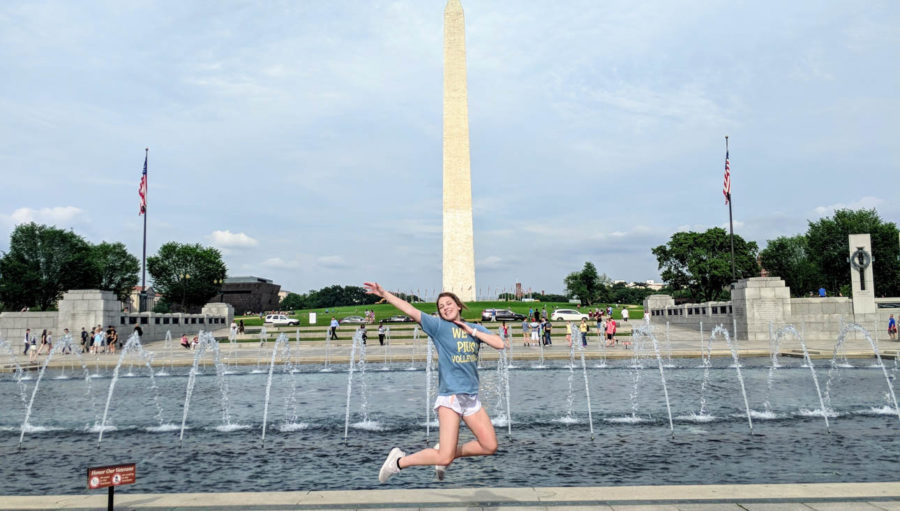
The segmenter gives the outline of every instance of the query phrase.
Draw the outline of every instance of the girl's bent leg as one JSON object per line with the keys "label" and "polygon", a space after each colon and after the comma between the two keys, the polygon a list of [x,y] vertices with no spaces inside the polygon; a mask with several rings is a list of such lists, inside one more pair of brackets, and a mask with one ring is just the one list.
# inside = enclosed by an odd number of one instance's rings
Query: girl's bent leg
{"label": "girl's bent leg", "polygon": [[496,452],[498,445],[495,430],[485,409],[483,408],[474,414],[462,418],[467,426],[474,435],[475,439],[461,446],[456,457],[491,455]]}
{"label": "girl's bent leg", "polygon": [[460,417],[455,411],[445,407],[439,407],[438,410],[440,450],[427,448],[401,458],[399,464],[402,469],[411,466],[449,465],[458,454],[456,448],[458,441]]}

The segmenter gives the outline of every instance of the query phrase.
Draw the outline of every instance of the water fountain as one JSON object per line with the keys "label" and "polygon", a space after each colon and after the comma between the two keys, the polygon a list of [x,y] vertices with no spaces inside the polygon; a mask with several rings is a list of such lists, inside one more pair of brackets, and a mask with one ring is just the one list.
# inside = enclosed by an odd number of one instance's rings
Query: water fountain
{"label": "water fountain", "polygon": [[391,337],[391,330],[388,325],[385,329],[385,343],[386,343],[383,347],[384,357],[384,361],[382,369],[384,371],[390,370],[389,362],[391,358],[390,359]]}
{"label": "water fountain", "polygon": [[360,392],[360,413],[362,417],[360,421],[353,424],[354,427],[364,429],[376,429],[380,426],[369,419],[368,410],[368,401],[369,397],[368,386],[368,382],[366,372],[366,345],[363,339],[361,330],[357,330],[353,337],[348,372],[344,430],[344,438],[347,438],[349,432],[351,409],[351,401],[353,393],[354,372],[358,373],[358,378],[361,387]]}
{"label": "water fountain", "polygon": [[140,337],[137,333],[133,333],[126,342],[120,354],[116,365],[113,371],[113,376],[107,394],[107,399],[99,429],[98,445],[102,442],[103,434],[107,427],[107,420],[109,415],[109,411],[117,381],[119,377],[119,372],[123,362],[129,354],[134,353],[144,362],[148,370],[150,381],[150,389],[154,395],[154,402],[156,406],[157,412],[155,416],[161,429],[164,425],[164,415],[163,410],[160,404],[152,366],[150,363],[152,356],[148,353],[144,351],[140,341]]}
{"label": "water fountain", "polygon": [[[664,368],[662,357],[657,339],[653,334],[650,325],[639,327],[634,330],[632,335],[641,337],[649,338],[651,342],[657,360],[661,383],[664,395],[671,434],[674,438],[674,426]],[[636,344],[634,353],[638,353],[638,349]],[[668,336],[668,324],[666,335]]]}
{"label": "water fountain", "polygon": [[[261,441],[265,442],[266,429],[273,376],[277,355],[281,349],[283,357],[287,359],[287,363],[290,364],[290,346],[288,337],[282,332],[276,339],[271,358],[266,385],[264,404],[263,421],[261,432]],[[291,373],[291,369],[289,365],[286,372]]]}
{"label": "water fountain", "polygon": [[226,368],[221,360],[219,344],[211,333],[201,331],[198,336],[198,344],[194,349],[194,355],[193,362],[188,374],[188,381],[186,386],[182,420],[179,435],[179,441],[182,445],[191,403],[191,400],[199,373],[199,365],[203,356],[208,350],[212,350],[216,372],[216,382],[219,389],[222,419],[222,423],[217,429],[221,431],[230,431],[243,428],[243,426],[232,424],[230,409],[230,394],[225,376]]}
{"label": "water fountain", "polygon": [[409,371],[414,371],[417,369],[415,365],[415,350],[418,343],[419,332],[420,328],[418,324],[415,324],[413,332],[413,337],[412,346],[410,350],[410,366],[406,369]]}
{"label": "water fountain", "polygon": [[332,372],[333,370],[329,365],[329,356],[331,340],[331,333],[330,329],[325,329],[325,338],[324,361],[324,366],[321,370],[321,372]]}
{"label": "water fountain", "polygon": [[[627,471],[630,484],[732,483],[880,481],[900,468],[897,410],[893,396],[897,366],[881,360],[877,341],[852,325],[842,328],[835,349],[835,362],[817,407],[813,371],[814,353],[808,350],[802,359],[778,359],[771,389],[767,377],[772,371],[772,357],[737,359],[735,342],[721,329],[701,332],[701,362],[668,369],[661,325],[637,330],[631,359],[610,358],[604,370],[579,362],[599,355],[595,350],[568,350],[569,361],[546,357],[544,370],[510,369],[505,350],[483,353],[482,399],[496,427],[511,435],[512,409],[516,409],[516,440],[502,440],[499,455],[478,460],[479,486],[518,486],[535,481],[548,486],[621,484],[622,470]],[[199,480],[204,491],[284,490],[284,479],[246,478],[242,474],[290,469],[297,488],[340,490],[378,488],[375,475],[386,445],[417,446],[434,430],[433,397],[429,392],[422,410],[422,378],[395,365],[387,371],[365,371],[365,346],[354,338],[347,371],[319,372],[321,350],[298,351],[293,342],[268,342],[264,374],[227,374],[216,339],[204,331],[192,355],[191,368],[177,368],[171,378],[150,378],[163,361],[128,341],[116,365],[100,380],[90,378],[91,359],[62,353],[64,342],[29,379],[11,363],[0,381],[0,447],[12,451],[24,440],[14,463],[0,465],[0,489],[4,494],[83,493],[82,469],[101,452],[104,457],[137,459],[142,471],[142,487],[151,492],[196,491]],[[842,355],[856,344],[868,344],[875,367],[866,362],[853,369],[840,368]],[[827,442],[811,423],[821,419],[804,414],[803,408],[829,409]],[[167,467],[192,465],[203,474],[199,479],[174,479]],[[770,410],[777,420],[752,420],[753,435],[747,437],[747,410]],[[801,328],[772,331],[772,347],[801,336]],[[429,471],[411,471],[407,477],[417,488],[432,485]],[[416,369],[425,369],[426,387],[433,389],[435,368],[428,372],[428,355],[415,361]],[[39,473],[61,473],[47,481],[20,473],[21,464]],[[724,339],[731,353],[729,359],[717,358],[711,347]],[[79,379],[55,380],[62,366],[75,368]],[[560,469],[548,474],[536,460],[550,459]],[[89,384],[106,397],[107,409],[87,391]],[[443,485],[472,485],[472,477],[452,478]],[[1,342],[0,355],[22,356]],[[342,390],[348,392],[345,413],[339,416]],[[730,459],[731,470],[721,471],[721,459]],[[183,447],[171,449],[176,430]],[[132,362],[135,377],[121,377]],[[560,420],[562,405],[573,423]],[[597,443],[584,443],[591,429]],[[160,416],[171,432],[159,431]],[[377,424],[367,415],[377,410]],[[102,451],[95,449],[102,432]]]}
{"label": "water fountain", "polygon": [[812,361],[804,338],[793,326],[789,325],[771,333],[772,344],[771,348],[772,358],[772,363],[767,380],[767,385],[766,398],[764,404],[765,409],[763,418],[774,418],[770,398],[775,375],[777,369],[780,365],[777,360],[777,355],[780,351],[782,341],[786,335],[791,335],[799,341],[802,349],[805,365],[810,369],[811,375],[820,404],[820,409],[812,413],[816,414],[820,414],[824,419],[826,431],[830,431],[829,422],[829,414],[834,414],[826,406],[819,384],[814,365]]}
{"label": "water fountain", "polygon": [[737,350],[729,333],[722,325],[718,325],[712,332],[710,336],[710,344],[718,335],[724,338],[731,352],[739,383],[745,406],[749,429],[752,435],[753,427],[752,418],[743,377],[741,370],[741,366]]}
{"label": "water fountain", "polygon": [[837,371],[841,366],[837,361],[838,354],[842,351],[847,335],[852,332],[857,332],[862,334],[870,346],[876,359],[876,364],[872,367],[880,368],[886,381],[889,399],[889,405],[892,405],[893,410],[888,410],[888,413],[896,414],[900,421],[900,408],[897,401],[896,394],[893,388],[892,379],[883,363],[877,343],[866,329],[859,325],[854,323],[843,324],[837,341],[834,348],[834,354],[832,358],[832,366],[828,373],[825,396],[823,402],[823,410],[829,410],[831,407],[831,391],[833,379]]}

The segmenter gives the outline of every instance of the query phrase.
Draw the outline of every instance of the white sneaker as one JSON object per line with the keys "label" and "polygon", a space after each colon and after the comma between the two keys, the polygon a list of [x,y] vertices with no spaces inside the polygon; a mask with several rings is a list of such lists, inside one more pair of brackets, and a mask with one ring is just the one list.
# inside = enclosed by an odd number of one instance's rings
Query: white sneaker
{"label": "white sneaker", "polygon": [[400,472],[400,470],[397,465],[398,458],[405,456],[405,452],[395,446],[389,453],[379,472],[379,479],[380,483],[384,483],[392,476]]}
{"label": "white sneaker", "polygon": [[[435,473],[437,480],[442,481],[444,480],[446,474],[447,466],[443,465],[434,465]],[[434,450],[439,450],[440,443],[434,445]]]}

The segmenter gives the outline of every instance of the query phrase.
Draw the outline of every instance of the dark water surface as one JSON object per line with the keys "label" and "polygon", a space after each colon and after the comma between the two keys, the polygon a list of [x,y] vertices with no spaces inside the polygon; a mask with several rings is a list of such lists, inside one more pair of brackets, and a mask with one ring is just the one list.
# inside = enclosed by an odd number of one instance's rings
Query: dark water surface
{"label": "dark water surface", "polygon": [[[752,435],[735,369],[725,358],[714,362],[705,392],[710,418],[698,419],[704,373],[697,360],[677,360],[665,373],[674,421],[674,435],[670,428],[658,367],[653,361],[643,361],[644,369],[632,369],[630,360],[588,370],[594,437],[590,433],[582,368],[571,370],[562,361],[547,369],[529,369],[534,362],[514,362],[521,367],[510,371],[511,437],[508,432],[499,376],[492,364],[482,369],[482,399],[497,425],[500,448],[494,457],[457,460],[449,469],[446,481],[437,483],[430,468],[411,468],[380,486],[377,472],[389,449],[397,445],[409,452],[437,442],[437,422],[433,422],[426,440],[425,371],[398,366],[382,372],[380,362],[370,362],[364,378],[354,377],[349,436],[343,439],[348,372],[320,373],[315,366],[302,366],[293,375],[276,368],[272,383],[265,442],[261,440],[267,374],[245,374],[226,375],[229,427],[224,427],[222,394],[212,366],[196,380],[182,445],[179,441],[188,378],[185,373],[152,379],[138,367],[117,381],[107,422],[117,429],[106,431],[98,447],[98,428],[112,379],[108,376],[91,379],[89,391],[84,379],[55,379],[61,372],[49,372],[41,382],[23,442],[19,442],[25,410],[17,383],[5,374],[0,383],[0,494],[84,493],[87,466],[137,462],[138,483],[118,490],[128,492],[290,491],[388,488],[548,486],[889,481],[900,471],[900,421],[891,407],[885,374],[869,360],[854,360],[855,367],[828,372],[826,360],[817,368],[820,387],[831,395],[830,433],[826,428],[809,369],[792,359],[782,360],[769,388],[769,359],[742,360],[749,405],[754,412]],[[27,399],[36,381],[25,381]],[[767,400],[772,413],[761,418]],[[472,437],[464,428],[462,440]]]}

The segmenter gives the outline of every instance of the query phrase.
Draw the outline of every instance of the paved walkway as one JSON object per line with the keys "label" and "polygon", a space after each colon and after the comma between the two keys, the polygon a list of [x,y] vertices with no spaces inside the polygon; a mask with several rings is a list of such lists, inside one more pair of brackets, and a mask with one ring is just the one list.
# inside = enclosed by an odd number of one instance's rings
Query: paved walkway
{"label": "paved walkway", "polygon": [[[304,364],[347,364],[350,356],[352,331],[340,331],[341,340],[327,343],[320,339],[308,340],[305,336],[302,342],[291,341],[292,362]],[[421,364],[425,359],[424,335],[414,342],[409,333],[405,332],[392,341],[390,346],[379,346],[376,335],[370,334],[367,349],[367,360],[380,362],[386,360],[395,364],[416,363]],[[656,328],[661,355],[676,358],[701,358],[700,340],[709,339],[709,329],[704,332],[673,326],[668,333],[669,341],[666,342],[665,324]],[[222,359],[229,364],[247,365],[268,364],[271,359],[271,351],[279,331],[273,328],[268,334],[269,343],[262,347],[257,341],[234,343],[223,340],[220,345]],[[513,356],[517,360],[536,360],[542,357],[549,360],[567,360],[571,354],[564,336],[564,328],[556,328],[552,346],[542,348],[535,346],[523,347],[521,334],[511,336]],[[154,353],[153,366],[182,367],[193,364],[194,352],[179,346],[176,338],[167,347],[162,340],[146,342],[143,348]],[[625,344],[633,339],[629,336],[620,336],[618,345],[608,348],[602,346],[596,333],[592,331],[585,353],[586,359],[626,359],[634,356],[634,345]],[[49,367],[77,369],[82,361],[89,367],[114,368],[119,358],[118,354],[55,355]],[[875,359],[871,344],[860,334],[849,335],[841,352],[848,358]],[[740,357],[770,357],[770,342],[738,340],[736,346]],[[814,359],[832,359],[836,340],[808,340],[807,346],[810,357]],[[882,339],[878,341],[880,355],[886,359],[900,358],[900,342]],[[779,348],[781,354],[798,357],[804,355],[798,339],[786,337]],[[712,357],[731,357],[731,351],[723,339],[717,338],[712,347]],[[42,365],[47,355],[40,355],[35,363],[29,363],[26,357],[19,354],[15,358],[20,366],[33,369]],[[494,360],[499,356],[496,350],[487,348],[481,351],[482,360]],[[643,348],[645,356],[654,356],[652,346],[647,342]],[[0,367],[0,372],[13,370],[7,358]],[[296,335],[296,327],[280,329],[287,335]],[[219,339],[227,337],[228,329],[214,332]],[[211,363],[211,355],[205,355],[202,361],[203,365]]]}
{"label": "paved walkway", "polygon": [[[799,510],[844,511],[865,510],[900,511],[900,482],[872,483],[758,485],[652,486],[559,488],[502,488],[287,492],[254,493],[117,494],[115,500],[117,510],[171,510],[209,511],[216,510],[251,510],[270,511],[328,509],[403,509],[441,510],[518,509],[524,510],[559,509],[625,510],[630,511],[710,511],[717,510],[780,511]],[[108,497],[103,490],[86,495],[42,496],[38,497],[0,497],[0,508],[11,511],[48,509],[71,510],[95,510],[104,508]]]}

